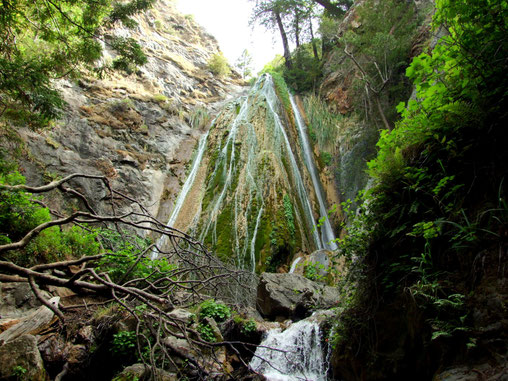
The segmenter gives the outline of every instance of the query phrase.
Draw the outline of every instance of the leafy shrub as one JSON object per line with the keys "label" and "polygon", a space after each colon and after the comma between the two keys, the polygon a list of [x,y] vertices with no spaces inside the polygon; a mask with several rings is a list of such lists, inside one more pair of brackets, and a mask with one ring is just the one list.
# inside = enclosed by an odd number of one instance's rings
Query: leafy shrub
{"label": "leafy shrub", "polygon": [[113,335],[113,339],[111,344],[110,351],[114,354],[120,357],[124,357],[131,356],[135,353],[136,344],[137,344],[136,331],[121,331]]}
{"label": "leafy shrub", "polygon": [[[97,235],[95,231],[86,229],[76,226],[66,229],[55,226],[44,230],[28,243],[24,249],[8,252],[7,257],[18,265],[25,266],[65,259],[98,254],[100,250],[100,246],[96,239]],[[51,221],[49,210],[37,203],[37,199],[32,194],[19,190],[13,191],[0,189],[1,200],[0,205],[0,242],[5,244],[20,240],[30,231],[41,224]],[[0,175],[0,184],[16,185],[25,183],[25,178],[17,171],[8,172],[4,171]]]}
{"label": "leafy shrub", "polygon": [[222,53],[222,52],[215,54],[209,59],[208,63],[208,67],[211,72],[215,75],[219,77],[222,77],[230,75],[231,71],[227,60]]}
{"label": "leafy shrub", "polygon": [[[1,230],[0,235],[3,242],[11,242],[20,240],[24,235],[37,226],[43,223],[51,220],[49,210],[34,202],[31,194],[23,191],[13,191],[0,189],[0,222]],[[0,174],[0,184],[13,185],[25,184],[25,178],[17,171]]]}
{"label": "leafy shrub", "polygon": [[197,330],[203,340],[208,342],[212,342],[212,343],[217,341],[212,327],[209,324],[205,323],[201,323],[197,325]]}
{"label": "leafy shrub", "polygon": [[172,264],[163,258],[151,260],[150,257],[151,252],[149,249],[151,242],[147,239],[125,232],[102,230],[99,236],[108,253],[98,262],[98,270],[102,272],[107,272],[113,281],[127,281],[132,279],[145,278],[153,281],[161,278],[171,276],[177,267],[177,265]]}
{"label": "leafy shrub", "polygon": [[43,231],[34,239],[28,244],[24,250],[24,256],[25,260],[17,263],[21,265],[28,265],[36,263],[43,263],[95,255],[100,252],[100,245],[97,239],[97,231],[94,230],[88,231],[78,226],[74,226],[67,230],[61,230],[58,226],[53,226]]}
{"label": "leafy shrub", "polygon": [[206,317],[213,318],[216,322],[220,322],[224,321],[231,316],[231,309],[224,304],[217,302],[213,299],[209,299],[200,304],[199,311],[199,318],[202,319]]}
{"label": "leafy shrub", "polygon": [[242,321],[242,325],[241,332],[246,335],[248,335],[256,331],[257,330],[257,326],[255,321],[251,318],[251,319]]}

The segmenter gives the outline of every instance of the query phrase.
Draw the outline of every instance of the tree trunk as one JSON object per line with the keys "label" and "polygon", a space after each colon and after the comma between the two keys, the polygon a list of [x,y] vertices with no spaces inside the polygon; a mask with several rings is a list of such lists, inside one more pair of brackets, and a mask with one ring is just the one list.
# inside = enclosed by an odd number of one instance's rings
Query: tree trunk
{"label": "tree trunk", "polygon": [[297,49],[300,45],[300,14],[298,9],[295,10],[294,22],[295,32],[295,37],[296,47]]}
{"label": "tree trunk", "polygon": [[311,36],[311,40],[313,52],[315,59],[319,60],[318,51],[316,42],[313,31],[312,20],[309,20],[309,27]]}
{"label": "tree trunk", "polygon": [[377,108],[382,120],[384,125],[387,130],[391,131],[392,129],[392,128],[387,119],[382,108],[378,94],[374,94],[374,96]]}
{"label": "tree trunk", "polygon": [[292,69],[292,64],[291,57],[288,40],[282,21],[279,11],[275,10],[274,9],[274,13],[276,20],[281,36],[283,44],[284,52],[285,64],[288,69]]}
{"label": "tree trunk", "polygon": [[336,16],[340,16],[344,13],[344,9],[332,3],[328,0],[314,0],[314,1],[322,6],[332,15]]}

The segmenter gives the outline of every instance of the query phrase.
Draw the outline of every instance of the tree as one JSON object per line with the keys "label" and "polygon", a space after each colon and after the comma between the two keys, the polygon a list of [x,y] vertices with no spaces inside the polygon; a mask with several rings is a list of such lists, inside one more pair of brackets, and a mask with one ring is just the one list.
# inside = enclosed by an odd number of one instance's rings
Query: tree
{"label": "tree", "polygon": [[[253,274],[228,266],[211,253],[199,242],[187,235],[158,221],[137,201],[113,188],[106,177],[81,174],[73,174],[42,186],[29,186],[24,184],[24,178],[17,172],[4,171],[0,163],[0,282],[28,282],[36,297],[58,317],[62,328],[66,326],[66,313],[76,310],[94,308],[93,304],[64,306],[49,300],[39,291],[44,286],[67,287],[77,294],[95,297],[99,302],[105,298],[117,310],[129,315],[136,325],[132,337],[132,354],[154,371],[175,364],[177,358],[185,365],[183,371],[193,375],[193,379],[210,380],[210,369],[226,372],[224,365],[214,354],[218,348],[229,347],[248,368],[237,349],[243,343],[219,342],[198,327],[187,324],[171,312],[175,309],[196,306],[205,299],[217,298],[240,307],[248,301],[254,278]],[[75,256],[46,263],[32,258],[30,265],[23,262],[32,247],[44,247],[44,252],[53,249],[56,241],[69,230],[70,224],[78,228]],[[109,212],[97,213],[94,206],[75,186],[84,181],[105,188],[108,194],[100,206]],[[68,212],[65,202],[58,210],[50,210],[37,195],[49,195],[59,192],[72,206]],[[13,223],[21,216],[35,215],[30,222],[13,232]],[[188,352],[181,350],[175,339],[185,339],[193,350]],[[146,238],[148,233],[162,238],[155,241]],[[67,363],[57,380],[67,372]],[[245,343],[248,348],[254,348],[252,344]],[[155,252],[159,259],[152,259]]]}
{"label": "tree", "polygon": [[244,49],[242,53],[238,59],[235,65],[238,69],[241,75],[244,79],[252,74],[252,57],[248,51],[247,49]]}
{"label": "tree", "polygon": [[284,25],[283,18],[288,14],[288,10],[291,4],[285,0],[255,0],[256,4],[254,8],[252,17],[250,23],[258,23],[269,30],[279,29],[284,51],[285,64],[288,69],[292,67],[291,54],[286,28]]}
{"label": "tree", "polygon": [[362,24],[358,29],[347,31],[341,40],[344,52],[358,69],[360,78],[359,83],[365,98],[365,104],[369,105],[373,101],[377,110],[386,129],[391,129],[388,118],[385,114],[382,103],[383,98],[388,101],[388,88],[395,82],[394,78],[396,74],[402,75],[402,69],[407,63],[413,35],[416,29],[416,16],[414,5],[396,0],[388,0],[381,2],[368,0],[356,9]]}
{"label": "tree", "polygon": [[335,17],[339,17],[343,15],[353,4],[354,0],[340,0],[336,1],[324,0],[311,0],[325,8],[327,12],[331,15]]}
{"label": "tree", "polygon": [[[132,72],[135,66],[146,63],[146,57],[139,46],[133,39],[115,36],[109,33],[110,28],[119,24],[132,28],[137,24],[132,18],[136,13],[148,9],[155,0],[131,0],[126,2],[117,0],[15,0],[4,0],[0,14],[0,120],[29,124],[34,127],[43,126],[58,115],[63,103],[58,92],[52,87],[52,80],[68,76],[76,75],[82,66],[102,72],[111,68]],[[94,67],[102,55],[102,43],[114,49],[117,55],[110,67]]]}

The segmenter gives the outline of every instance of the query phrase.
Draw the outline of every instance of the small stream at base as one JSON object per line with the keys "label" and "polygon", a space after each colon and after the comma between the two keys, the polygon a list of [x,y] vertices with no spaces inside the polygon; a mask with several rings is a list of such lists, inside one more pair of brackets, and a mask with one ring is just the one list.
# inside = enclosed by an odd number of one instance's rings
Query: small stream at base
{"label": "small stream at base", "polygon": [[266,337],[257,348],[254,356],[250,363],[250,367],[255,371],[264,375],[270,381],[327,381],[326,375],[328,368],[323,354],[324,352],[321,343],[322,339],[319,325],[314,316],[290,325],[286,330],[282,331],[278,328],[268,331]]}

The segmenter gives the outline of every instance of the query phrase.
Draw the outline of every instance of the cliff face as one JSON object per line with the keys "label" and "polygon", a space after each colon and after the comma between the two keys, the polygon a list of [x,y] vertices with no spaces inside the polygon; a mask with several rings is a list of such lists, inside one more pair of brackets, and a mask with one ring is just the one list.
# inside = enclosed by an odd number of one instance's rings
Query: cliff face
{"label": "cliff face", "polygon": [[[112,73],[101,79],[84,74],[78,81],[62,80],[57,84],[67,104],[63,117],[48,130],[40,132],[22,130],[21,134],[26,143],[27,158],[20,164],[29,183],[41,183],[56,175],[64,175],[76,172],[109,176],[114,186],[148,206],[151,212],[163,221],[167,218],[176,196],[186,176],[186,165],[191,159],[194,147],[218,105],[229,95],[241,90],[240,80],[215,78],[207,69],[207,60],[219,50],[217,42],[189,17],[179,14],[170,0],[159,0],[151,10],[137,17],[138,26],[134,29],[119,28],[114,31],[118,35],[135,38],[140,43],[148,57],[148,63],[131,75]],[[82,183],[82,191],[97,202],[104,196],[104,191]],[[112,60],[113,54],[106,46],[104,60]]]}

